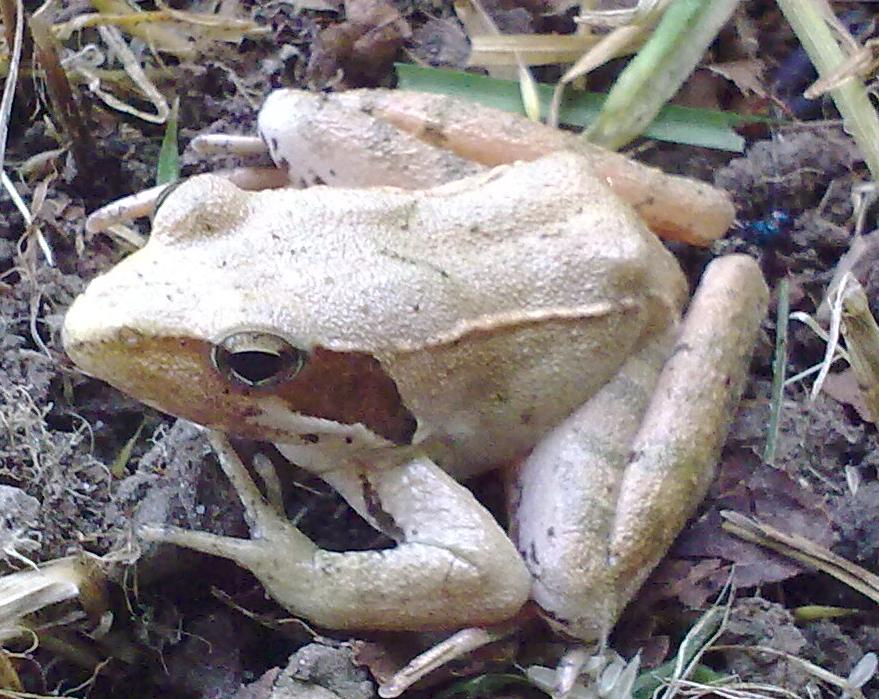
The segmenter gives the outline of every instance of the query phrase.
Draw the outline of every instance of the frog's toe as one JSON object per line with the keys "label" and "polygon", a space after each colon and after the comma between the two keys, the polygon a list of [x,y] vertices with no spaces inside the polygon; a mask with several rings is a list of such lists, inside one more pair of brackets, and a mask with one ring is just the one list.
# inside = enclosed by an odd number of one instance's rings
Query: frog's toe
{"label": "frog's toe", "polygon": [[166,526],[145,525],[138,528],[137,535],[143,541],[154,543],[166,543],[229,559],[245,567],[258,555],[264,544],[260,540],[242,539],[217,535],[208,532],[189,530],[180,527]]}

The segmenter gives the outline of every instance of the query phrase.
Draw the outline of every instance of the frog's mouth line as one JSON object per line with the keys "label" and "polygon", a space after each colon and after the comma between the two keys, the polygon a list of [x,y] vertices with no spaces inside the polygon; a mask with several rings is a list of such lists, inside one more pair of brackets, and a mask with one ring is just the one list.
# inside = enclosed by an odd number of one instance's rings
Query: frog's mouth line
{"label": "frog's mouth line", "polygon": [[[65,350],[80,369],[161,410],[203,425],[220,426],[227,432],[254,439],[266,439],[265,427],[255,423],[253,418],[263,413],[266,398],[275,398],[287,412],[349,426],[361,425],[364,429],[396,445],[411,445],[418,421],[404,403],[396,384],[375,357],[365,353],[333,351],[318,347],[311,350],[299,371],[284,380],[262,386],[249,386],[231,380],[215,367],[212,357],[216,347],[207,341],[185,337],[149,337],[124,328],[94,340],[75,341],[65,337]],[[300,430],[294,434],[276,434],[272,439],[300,438]]]}

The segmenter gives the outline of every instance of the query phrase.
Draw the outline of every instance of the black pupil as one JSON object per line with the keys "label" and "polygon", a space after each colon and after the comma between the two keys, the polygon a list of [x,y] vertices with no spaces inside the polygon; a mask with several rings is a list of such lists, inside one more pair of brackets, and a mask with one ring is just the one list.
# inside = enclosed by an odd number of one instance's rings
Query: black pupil
{"label": "black pupil", "polygon": [[289,357],[285,358],[278,354],[256,351],[242,351],[229,354],[228,359],[229,366],[235,374],[251,384],[257,384],[272,378],[280,373],[285,367],[285,362],[289,362]]}

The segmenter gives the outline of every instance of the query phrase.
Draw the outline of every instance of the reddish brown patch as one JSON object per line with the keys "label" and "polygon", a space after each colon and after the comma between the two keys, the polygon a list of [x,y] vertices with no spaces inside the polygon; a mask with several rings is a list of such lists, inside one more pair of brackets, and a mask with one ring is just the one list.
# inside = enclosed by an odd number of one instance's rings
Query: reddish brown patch
{"label": "reddish brown patch", "polygon": [[361,423],[374,432],[397,444],[409,444],[417,426],[416,420],[403,403],[395,384],[375,358],[367,354],[338,352],[318,348],[311,353],[303,369],[294,377],[285,382],[271,387],[271,392],[283,400],[293,411],[346,424]]}

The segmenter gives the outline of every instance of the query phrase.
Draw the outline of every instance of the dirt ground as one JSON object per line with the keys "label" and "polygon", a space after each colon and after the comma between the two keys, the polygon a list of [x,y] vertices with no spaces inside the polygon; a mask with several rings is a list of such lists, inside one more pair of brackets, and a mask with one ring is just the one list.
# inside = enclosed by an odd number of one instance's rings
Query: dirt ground
{"label": "dirt ground", "polygon": [[[33,649],[30,636],[5,643],[24,692],[81,696],[244,697],[293,696],[296,680],[320,684],[341,697],[373,697],[367,668],[381,675],[436,639],[428,635],[335,633],[290,619],[249,574],[224,561],[166,547],[141,549],[132,532],[138,523],[169,523],[246,537],[241,509],[201,433],[78,373],[63,353],[59,335],[64,312],[88,280],[132,251],[132,245],[113,237],[84,234],[85,214],[116,197],[151,186],[164,128],[110,110],[82,86],[76,89],[102,161],[85,173],[63,152],[35,177],[16,183],[26,202],[41,200],[36,221],[55,257],[51,266],[7,197],[0,207],[0,574],[82,551],[110,558],[97,566],[109,576],[99,608],[112,611],[112,624],[96,633],[97,622],[74,605],[30,618],[42,644]],[[879,453],[875,426],[869,422],[852,379],[839,361],[823,393],[809,400],[812,376],[785,389],[774,465],[763,462],[770,405],[777,298],[774,290],[746,389],[708,499],[620,621],[610,644],[628,657],[640,649],[645,667],[660,665],[728,580],[737,588],[723,645],[773,647],[845,678],[866,652],[879,649],[879,619],[871,601],[839,581],[735,538],[720,530],[721,510],[737,510],[828,548],[867,570],[876,570],[879,539]],[[742,10],[759,48],[746,55],[733,28],[721,34],[705,63],[759,65],[761,92],[745,89],[708,70],[699,70],[681,96],[690,103],[785,117],[785,125],[749,132],[743,156],[652,142],[638,143],[637,158],[709,181],[732,192],[738,211],[736,227],[709,250],[675,248],[692,282],[717,254],[741,250],[758,258],[771,289],[787,277],[791,310],[814,314],[856,229],[851,191],[869,177],[860,156],[829,103],[795,108],[789,96],[805,86],[796,73],[797,47],[773,3],[750,1]],[[255,106],[275,86],[306,86],[317,89],[394,85],[394,59],[462,68],[468,43],[447,2],[386,3],[374,1],[299,11],[290,3],[242,4],[237,11],[272,29],[268,36],[200,45],[195,58],[167,59],[156,86],[180,99],[180,144],[210,131],[254,134]],[[287,464],[265,447],[281,470],[288,513],[320,546],[337,550],[389,546],[319,480]],[[565,645],[537,624],[438,675],[415,696],[432,696],[470,675],[514,671],[513,662],[552,664]],[[748,682],[778,685],[798,696],[836,696],[800,664],[764,653],[731,648],[706,654],[705,665]],[[32,156],[57,147],[43,100],[24,99],[16,106],[6,157],[9,172]],[[504,32],[572,31],[571,13],[557,3],[491,3],[492,14]],[[791,376],[821,361],[825,343],[802,323],[790,322],[787,375]],[[873,302],[877,298],[879,241],[868,239],[867,250],[853,270]],[[182,151],[185,176],[224,165]],[[493,479],[472,484],[479,497],[497,503],[503,500]],[[538,691],[516,684],[489,692],[493,696],[539,695]],[[871,12],[872,3],[835,3],[840,13]],[[59,14],[58,21],[84,10],[73,1]],[[595,78],[599,87],[620,69],[614,64]],[[867,211],[864,232],[875,228],[875,212]],[[871,680],[863,692],[879,698],[879,685]],[[547,68],[539,78],[550,83],[559,73]]]}

